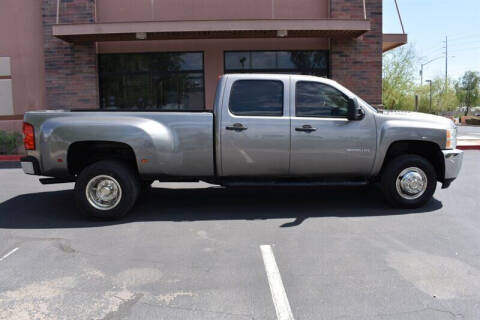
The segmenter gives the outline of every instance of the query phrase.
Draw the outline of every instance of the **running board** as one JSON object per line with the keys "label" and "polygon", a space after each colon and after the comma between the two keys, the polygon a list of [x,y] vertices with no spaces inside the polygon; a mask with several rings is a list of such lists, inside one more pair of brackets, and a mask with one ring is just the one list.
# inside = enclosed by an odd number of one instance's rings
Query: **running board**
{"label": "running board", "polygon": [[364,180],[365,181],[302,181],[290,181],[292,182],[284,181],[286,182],[280,181],[279,182],[273,181],[235,181],[227,182],[223,181],[222,185],[229,187],[285,187],[312,187],[335,186],[364,186],[369,184],[369,182]]}

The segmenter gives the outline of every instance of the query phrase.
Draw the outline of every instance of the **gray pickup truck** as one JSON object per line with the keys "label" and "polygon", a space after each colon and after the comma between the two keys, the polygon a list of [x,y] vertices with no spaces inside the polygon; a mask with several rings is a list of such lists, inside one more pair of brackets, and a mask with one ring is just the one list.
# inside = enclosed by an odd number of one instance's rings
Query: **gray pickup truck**
{"label": "gray pickup truck", "polygon": [[24,173],[49,177],[39,180],[45,184],[75,181],[75,199],[82,212],[97,218],[118,218],[124,216],[134,205],[142,191],[148,189],[153,181],[200,181],[227,186],[307,186],[380,184],[388,201],[395,206],[406,208],[419,207],[431,199],[439,181],[445,189],[458,176],[464,154],[456,148],[456,129],[451,119],[420,113],[378,111],[335,81],[312,76],[257,74],[228,74],[219,79],[213,111],[151,110],[84,110],[29,112],[24,116],[24,141],[27,155],[21,160]]}

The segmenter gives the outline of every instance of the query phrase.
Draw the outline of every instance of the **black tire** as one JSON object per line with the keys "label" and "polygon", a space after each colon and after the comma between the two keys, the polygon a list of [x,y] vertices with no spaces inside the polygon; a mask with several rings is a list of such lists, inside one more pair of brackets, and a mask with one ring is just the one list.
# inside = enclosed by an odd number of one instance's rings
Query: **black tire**
{"label": "black tire", "polygon": [[[412,154],[397,156],[389,162],[384,169],[381,178],[381,186],[385,197],[388,202],[395,207],[406,208],[417,208],[422,206],[431,199],[436,189],[437,181],[437,177],[435,169],[429,161],[420,156]],[[417,168],[421,169],[426,176],[427,184],[425,191],[419,197],[412,199],[406,199],[411,196],[403,191],[401,187],[397,188],[397,180],[402,171],[411,167]],[[412,195],[411,197],[418,196],[416,195]]]}
{"label": "black tire", "polygon": [[[81,171],[75,185],[75,197],[77,205],[81,212],[92,218],[111,220],[122,218],[131,210],[138,198],[140,193],[140,183],[138,176],[134,170],[122,161],[110,160],[104,160],[92,164]],[[92,194],[98,195],[98,193],[92,193],[88,195],[87,188],[90,181],[94,185],[96,181],[103,181],[108,184],[113,182],[117,196],[111,205],[111,208],[107,207],[100,209],[94,205],[99,206],[99,202],[92,199],[96,197]]]}

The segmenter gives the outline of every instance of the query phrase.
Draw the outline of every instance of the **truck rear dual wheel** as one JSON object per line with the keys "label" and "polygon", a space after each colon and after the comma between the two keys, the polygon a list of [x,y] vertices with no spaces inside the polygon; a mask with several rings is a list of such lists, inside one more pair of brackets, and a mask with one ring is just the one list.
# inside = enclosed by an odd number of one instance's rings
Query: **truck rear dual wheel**
{"label": "truck rear dual wheel", "polygon": [[395,207],[406,208],[416,208],[422,206],[431,199],[436,189],[437,181],[437,177],[436,172],[432,164],[427,160],[420,156],[412,154],[407,154],[392,159],[386,166],[381,177],[381,184],[386,200]]}
{"label": "truck rear dual wheel", "polygon": [[81,211],[89,217],[112,220],[122,218],[131,210],[138,198],[140,193],[141,185],[137,175],[134,170],[122,161],[107,160],[94,163],[82,170],[78,177],[75,186],[75,197],[77,205]]}

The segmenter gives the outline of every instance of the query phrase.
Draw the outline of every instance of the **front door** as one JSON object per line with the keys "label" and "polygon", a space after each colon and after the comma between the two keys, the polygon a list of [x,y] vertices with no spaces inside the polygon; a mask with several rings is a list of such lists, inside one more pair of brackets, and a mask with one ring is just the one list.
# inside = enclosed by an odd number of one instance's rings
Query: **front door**
{"label": "front door", "polygon": [[376,150],[376,126],[373,116],[370,112],[366,112],[364,119],[353,121],[347,120],[347,114],[351,99],[337,88],[321,82],[297,80],[291,82],[291,90],[292,94],[291,101],[291,153],[290,176],[326,176],[333,175],[337,176],[362,177],[368,176],[372,168]]}
{"label": "front door", "polygon": [[226,93],[223,99],[223,106],[220,125],[221,138],[221,176],[287,176],[289,168],[290,142],[289,95],[289,76],[275,76],[270,79],[264,76],[260,77],[252,75],[229,76],[226,86]]}

